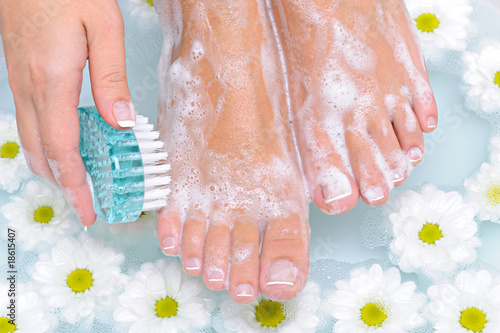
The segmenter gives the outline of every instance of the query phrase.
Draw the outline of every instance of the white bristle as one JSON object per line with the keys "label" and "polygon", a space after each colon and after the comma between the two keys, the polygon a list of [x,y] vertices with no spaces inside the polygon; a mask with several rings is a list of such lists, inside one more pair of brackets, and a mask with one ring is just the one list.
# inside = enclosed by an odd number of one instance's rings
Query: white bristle
{"label": "white bristle", "polygon": [[166,164],[161,164],[163,165],[145,165],[143,168],[144,171],[143,171],[145,175],[155,174],[164,173],[168,172],[170,170],[170,166]]}
{"label": "white bristle", "polygon": [[167,204],[167,200],[165,199],[158,199],[158,200],[146,202],[145,200],[142,211],[147,211],[156,210],[161,208]]}
{"label": "white bristle", "polygon": [[144,194],[143,211],[157,210],[167,204],[167,197],[171,192],[170,188],[166,187],[170,182],[170,176],[166,175],[171,168],[169,164],[159,164],[160,161],[165,161],[169,155],[163,149],[164,143],[158,140],[160,132],[154,131],[154,126],[148,123],[148,118],[137,114],[136,119],[136,124],[133,128],[141,154],[143,162],[144,182]]}
{"label": "white bristle", "polygon": [[168,176],[151,176],[145,175],[145,185],[143,185],[147,188],[151,188],[151,187],[168,185],[170,182],[171,178]]}

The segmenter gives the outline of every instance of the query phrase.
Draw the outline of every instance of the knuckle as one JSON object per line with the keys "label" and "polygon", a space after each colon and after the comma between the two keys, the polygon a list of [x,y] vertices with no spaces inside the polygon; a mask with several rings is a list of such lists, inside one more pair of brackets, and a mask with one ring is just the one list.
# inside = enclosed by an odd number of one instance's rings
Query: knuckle
{"label": "knuckle", "polygon": [[124,84],[127,82],[126,75],[124,70],[121,66],[115,65],[111,65],[106,68],[103,72],[98,78],[98,82],[100,82],[100,85],[107,88],[116,87],[117,84]]}

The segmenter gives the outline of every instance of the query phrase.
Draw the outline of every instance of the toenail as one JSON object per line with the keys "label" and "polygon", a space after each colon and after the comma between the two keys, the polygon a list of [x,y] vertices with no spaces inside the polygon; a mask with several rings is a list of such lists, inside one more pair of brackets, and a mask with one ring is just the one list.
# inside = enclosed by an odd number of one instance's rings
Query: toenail
{"label": "toenail", "polygon": [[186,260],[185,265],[186,270],[197,270],[201,268],[201,263],[199,259],[195,257],[191,257]]}
{"label": "toenail", "polygon": [[163,240],[162,245],[164,250],[168,250],[174,248],[176,244],[176,243],[173,237],[167,237]]}
{"label": "toenail", "polygon": [[432,116],[431,116],[427,118],[427,127],[431,129],[437,127],[437,121],[436,117]]}
{"label": "toenail", "polygon": [[236,286],[236,295],[239,297],[252,297],[253,295],[253,288],[250,284],[246,283],[244,283]]}
{"label": "toenail", "polygon": [[324,187],[322,191],[323,191],[323,195],[325,204],[328,204],[332,202],[337,201],[350,196],[352,193],[352,189],[349,182],[348,187],[333,190],[328,186]]}
{"label": "toenail", "polygon": [[371,188],[367,190],[363,191],[363,195],[370,204],[376,203],[376,202],[381,200],[385,197],[383,189],[380,187],[374,187],[376,188]]}
{"label": "toenail", "polygon": [[295,282],[297,272],[295,267],[289,261],[285,260],[280,260],[272,263],[268,266],[267,275],[267,285],[289,285],[293,286]]}
{"label": "toenail", "polygon": [[212,268],[208,273],[208,278],[209,282],[219,282],[224,281],[224,275],[221,269],[217,268]]}
{"label": "toenail", "polygon": [[396,183],[397,183],[403,180],[404,178],[404,174],[402,174],[398,172],[394,172],[393,177],[393,182]]}
{"label": "toenail", "polygon": [[417,147],[412,147],[408,152],[409,157],[411,162],[416,162],[421,160],[423,156],[423,154],[421,149]]}

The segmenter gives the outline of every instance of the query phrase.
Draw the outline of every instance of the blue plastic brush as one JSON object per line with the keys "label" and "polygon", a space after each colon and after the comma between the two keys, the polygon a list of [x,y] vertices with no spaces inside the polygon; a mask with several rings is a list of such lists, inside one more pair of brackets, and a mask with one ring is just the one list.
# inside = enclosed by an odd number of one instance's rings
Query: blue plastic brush
{"label": "blue plastic brush", "polygon": [[135,126],[131,129],[118,130],[110,126],[104,121],[95,107],[83,107],[78,109],[80,124],[80,141],[79,148],[86,168],[88,181],[93,193],[94,210],[99,218],[109,223],[131,222],[137,220],[143,211],[156,210],[166,205],[166,199],[170,192],[169,186],[170,178],[167,174],[170,169],[170,165],[166,163],[167,154],[163,149],[163,142],[159,141],[159,133],[153,130],[153,125],[148,123],[148,118],[137,114]]}

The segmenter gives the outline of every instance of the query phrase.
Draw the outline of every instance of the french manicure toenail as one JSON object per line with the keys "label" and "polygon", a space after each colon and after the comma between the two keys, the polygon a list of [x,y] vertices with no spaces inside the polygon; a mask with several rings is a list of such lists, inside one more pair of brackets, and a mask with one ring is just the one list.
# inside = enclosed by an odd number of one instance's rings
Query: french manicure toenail
{"label": "french manicure toenail", "polygon": [[246,283],[244,283],[236,286],[236,295],[239,297],[252,297],[253,295],[253,288],[250,284]]}
{"label": "french manicure toenail", "polygon": [[113,113],[118,124],[122,127],[133,127],[135,124],[136,113],[133,104],[126,101],[119,101],[114,104],[113,109]]}
{"label": "french manicure toenail", "polygon": [[224,281],[224,276],[223,271],[217,268],[212,268],[208,273],[208,278],[209,282],[219,282]]}
{"label": "french manicure toenail", "polygon": [[427,118],[427,127],[431,129],[436,128],[437,126],[437,121],[436,117],[432,116],[431,116]]}
{"label": "french manicure toenail", "polygon": [[173,237],[167,237],[163,240],[162,245],[162,246],[164,250],[168,250],[174,248],[176,244],[176,243]]}
{"label": "french manicure toenail", "polygon": [[193,257],[186,259],[185,266],[186,270],[197,270],[201,268],[201,262],[198,258],[194,257]]}
{"label": "french manicure toenail", "polygon": [[327,186],[323,188],[323,195],[325,199],[324,201],[326,205],[332,202],[337,201],[350,196],[351,194],[352,196],[352,189],[350,185],[350,183],[348,187],[349,188],[338,189],[337,191],[333,191]]}
{"label": "french manicure toenail", "polygon": [[280,260],[272,263],[268,266],[267,275],[267,285],[289,285],[293,286],[295,282],[297,273],[296,269],[292,264],[292,263],[286,260]]}
{"label": "french manicure toenail", "polygon": [[385,197],[383,189],[379,187],[375,187],[368,190],[363,191],[363,195],[369,203],[375,203],[381,200]]}
{"label": "french manicure toenail", "polygon": [[404,175],[398,172],[395,172],[393,176],[393,182],[396,183],[402,181],[404,179]]}
{"label": "french manicure toenail", "polygon": [[422,151],[421,149],[417,147],[412,147],[408,152],[409,157],[411,161],[412,162],[416,162],[422,159],[423,155]]}

